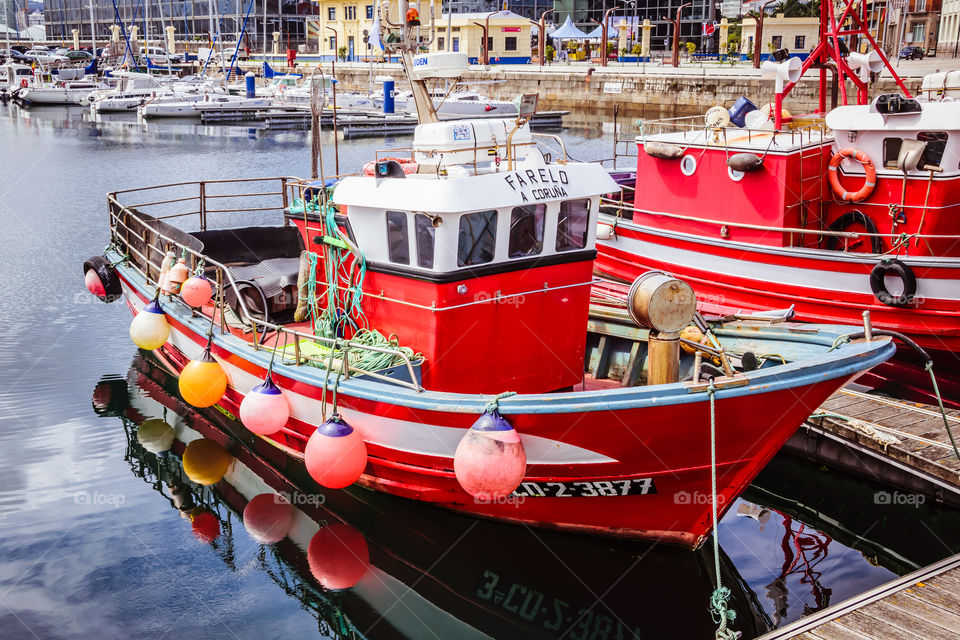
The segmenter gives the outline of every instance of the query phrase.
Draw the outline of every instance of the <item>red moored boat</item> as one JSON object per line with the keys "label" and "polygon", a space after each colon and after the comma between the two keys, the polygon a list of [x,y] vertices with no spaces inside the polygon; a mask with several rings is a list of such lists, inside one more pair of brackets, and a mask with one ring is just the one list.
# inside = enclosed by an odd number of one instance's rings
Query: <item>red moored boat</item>
{"label": "red moored boat", "polygon": [[[722,314],[793,307],[796,319],[815,322],[859,323],[863,309],[869,309],[874,326],[906,334],[933,355],[945,400],[960,403],[960,134],[960,72],[932,74],[923,80],[921,95],[912,97],[901,82],[902,93],[868,97],[866,76],[885,67],[900,82],[881,53],[841,55],[834,46],[842,21],[827,3],[822,4],[822,41],[802,66],[797,58],[764,62],[763,73],[777,83],[776,103],[744,115],[746,100],[730,111],[714,106],[705,116],[642,122],[633,206],[601,217],[597,267],[600,274],[628,282],[649,269],[663,269],[693,283],[704,309]],[[818,64],[821,93],[819,113],[796,118],[779,109],[801,74]],[[931,393],[929,376],[905,374],[923,367],[912,352],[876,370],[923,396]],[[825,75],[829,63],[838,68],[843,105],[826,112]],[[860,9],[845,5],[856,32],[873,45],[868,32],[858,27]],[[848,98],[846,89],[852,84],[857,94]]]}
{"label": "red moored boat", "polygon": [[[627,295],[614,295],[593,280],[599,198],[616,187],[601,165],[546,158],[529,129],[525,102],[517,120],[431,121],[424,75],[454,73],[466,66],[464,54],[426,54],[415,59],[405,50],[422,119],[409,154],[418,169],[409,175],[395,160],[377,161],[373,174],[304,181],[289,178],[187,183],[110,193],[110,249],[84,266],[88,289],[105,297],[122,296],[135,315],[130,332],[136,345],[153,351],[177,374],[184,401],[238,415],[247,429],[304,462],[316,481],[326,487],[362,486],[479,516],[560,529],[699,545],[711,530],[714,506],[722,514],[808,415],[839,387],[892,355],[896,347],[845,326],[739,321],[709,324],[695,313],[695,298],[689,285],[660,273],[642,276]],[[591,316],[591,295],[606,300]]]}

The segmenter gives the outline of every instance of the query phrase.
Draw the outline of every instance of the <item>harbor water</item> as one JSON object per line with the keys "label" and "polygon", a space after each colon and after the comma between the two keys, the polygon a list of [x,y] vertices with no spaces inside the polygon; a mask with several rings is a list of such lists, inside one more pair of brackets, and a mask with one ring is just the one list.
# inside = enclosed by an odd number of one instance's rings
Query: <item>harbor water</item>
{"label": "harbor water", "polygon": [[[0,339],[0,362],[5,373],[0,411],[0,638],[395,638],[534,637],[594,640],[632,638],[712,638],[715,625],[707,605],[715,580],[712,546],[696,551],[573,535],[476,520],[359,489],[320,492],[301,468],[245,438],[228,416],[186,410],[159,364],[138,353],[128,337],[130,314],[120,302],[105,306],[85,293],[80,263],[102,251],[107,241],[107,191],[190,180],[309,174],[309,133],[210,126],[181,122],[143,124],[127,117],[95,123],[82,108],[21,109],[8,104],[0,109]],[[959,551],[960,511],[780,453],[727,513],[719,527],[721,577],[737,615],[732,626],[749,639]],[[178,456],[151,454],[138,439],[138,426],[151,417],[163,419],[193,435],[235,440],[245,453],[223,483],[203,489],[186,481]],[[295,524],[284,541],[261,545],[246,529],[242,518],[251,490],[290,491],[298,497]],[[611,157],[612,132],[598,126],[560,131],[571,156],[581,161]],[[409,145],[409,138],[340,141],[340,169],[357,170],[379,150]],[[308,544],[320,524],[337,524],[339,551],[321,563]],[[334,169],[332,137],[324,132],[326,170]]]}

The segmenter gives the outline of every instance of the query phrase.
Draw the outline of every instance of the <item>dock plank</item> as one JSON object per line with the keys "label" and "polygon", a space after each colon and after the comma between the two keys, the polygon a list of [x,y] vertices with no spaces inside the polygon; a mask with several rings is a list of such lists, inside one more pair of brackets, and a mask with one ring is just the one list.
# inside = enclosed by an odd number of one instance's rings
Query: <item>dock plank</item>
{"label": "dock plank", "polygon": [[949,610],[933,604],[921,597],[917,597],[905,591],[894,595],[889,598],[890,603],[907,609],[916,616],[947,629],[952,629],[956,633],[960,633],[960,615],[954,610]]}
{"label": "dock plank", "polygon": [[801,636],[795,636],[794,639],[806,636],[812,637],[818,640],[876,640],[871,637],[848,628],[840,624],[836,621],[831,621],[806,633]]}
{"label": "dock plank", "polygon": [[882,600],[864,608],[863,613],[885,622],[894,627],[913,633],[929,640],[957,640],[957,632],[948,629],[919,617],[912,612],[893,605],[887,600]]}
{"label": "dock plank", "polygon": [[909,595],[922,600],[928,604],[950,611],[960,612],[960,593],[947,589],[942,589],[935,584],[925,583],[923,587],[915,587],[908,591],[904,591]]}
{"label": "dock plank", "polygon": [[[898,628],[892,630],[890,624],[885,620],[879,618],[868,612],[869,606],[861,610],[851,611],[833,623],[861,633],[872,639],[886,639],[895,638],[899,640],[928,640],[925,636],[914,633],[907,629]],[[957,640],[953,638],[949,640]]]}

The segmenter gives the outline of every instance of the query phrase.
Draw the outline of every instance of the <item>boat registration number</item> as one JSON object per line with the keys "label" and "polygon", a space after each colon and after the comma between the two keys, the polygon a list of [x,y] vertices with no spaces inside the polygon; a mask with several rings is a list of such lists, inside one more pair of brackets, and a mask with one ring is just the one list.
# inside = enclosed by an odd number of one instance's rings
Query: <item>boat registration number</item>
{"label": "boat registration number", "polygon": [[652,478],[636,478],[632,479],[619,479],[588,481],[564,482],[540,482],[524,481],[512,494],[519,497],[604,497],[653,494],[657,493],[656,487]]}

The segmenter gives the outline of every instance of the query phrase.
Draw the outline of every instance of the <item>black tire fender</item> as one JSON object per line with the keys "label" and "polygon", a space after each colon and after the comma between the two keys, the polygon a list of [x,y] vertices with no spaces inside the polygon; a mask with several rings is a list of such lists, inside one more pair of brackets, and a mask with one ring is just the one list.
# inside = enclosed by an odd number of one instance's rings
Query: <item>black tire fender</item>
{"label": "black tire fender", "polygon": [[[915,275],[908,265],[895,258],[890,258],[880,261],[872,270],[870,276],[870,286],[874,294],[881,303],[895,307],[904,307],[913,304],[917,288],[917,281]],[[885,276],[889,274],[893,274],[900,278],[903,284],[903,293],[897,296],[893,295],[886,289]]]}
{"label": "black tire fender", "polygon": [[109,303],[121,297],[122,293],[122,289],[119,278],[116,273],[113,266],[102,256],[94,256],[83,262],[83,271],[84,277],[89,270],[94,270],[103,285],[106,295],[102,300]]}
{"label": "black tire fender", "polygon": [[[844,231],[854,224],[859,224],[866,228],[867,232],[875,235],[878,231],[876,226],[872,219],[859,210],[851,210],[841,216],[828,226],[828,230],[838,232]],[[839,250],[842,245],[841,239],[837,236],[827,236],[825,248],[830,251]],[[882,253],[882,241],[879,236],[873,235],[869,238],[871,245],[871,249],[872,253]]]}

